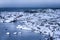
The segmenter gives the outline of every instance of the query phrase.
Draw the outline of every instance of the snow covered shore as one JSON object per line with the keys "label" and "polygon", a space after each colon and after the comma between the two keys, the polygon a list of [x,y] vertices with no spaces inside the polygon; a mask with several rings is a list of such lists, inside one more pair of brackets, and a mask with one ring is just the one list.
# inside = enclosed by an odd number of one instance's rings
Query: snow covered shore
{"label": "snow covered shore", "polygon": [[[1,12],[0,15],[0,23],[13,23],[18,22],[23,24],[21,25],[22,24],[18,25],[17,26],[16,28],[19,29],[32,31],[36,33],[41,33],[45,35],[49,35],[55,39],[53,40],[60,40],[60,9],[52,10],[54,9],[45,9],[43,10],[40,9],[36,10],[27,11],[26,13],[26,11],[22,12]],[[36,12],[36,13],[35,14],[35,12]]]}

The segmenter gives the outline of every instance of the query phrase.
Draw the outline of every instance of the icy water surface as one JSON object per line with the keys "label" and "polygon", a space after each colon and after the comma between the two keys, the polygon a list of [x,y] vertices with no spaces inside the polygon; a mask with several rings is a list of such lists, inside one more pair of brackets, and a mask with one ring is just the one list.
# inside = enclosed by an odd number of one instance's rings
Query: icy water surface
{"label": "icy water surface", "polygon": [[[42,34],[39,34],[38,32],[38,34],[31,31],[21,30],[16,29],[16,27],[15,23],[0,23],[0,40],[44,40],[44,36],[43,38]],[[15,33],[17,34],[14,34]]]}
{"label": "icy water surface", "polygon": [[20,11],[20,9],[18,13],[18,11],[6,11],[0,12],[0,39],[3,40],[60,40],[60,9],[27,9],[29,10],[24,10]]}

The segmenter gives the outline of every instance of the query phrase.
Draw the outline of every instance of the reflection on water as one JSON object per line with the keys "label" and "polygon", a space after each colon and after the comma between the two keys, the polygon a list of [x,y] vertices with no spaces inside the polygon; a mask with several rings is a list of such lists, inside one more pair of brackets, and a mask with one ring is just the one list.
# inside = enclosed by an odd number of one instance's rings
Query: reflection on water
{"label": "reflection on water", "polygon": [[19,24],[13,23],[0,23],[0,40],[45,40],[44,36],[42,34],[36,33],[35,33],[31,31],[22,30],[16,29],[16,26]]}

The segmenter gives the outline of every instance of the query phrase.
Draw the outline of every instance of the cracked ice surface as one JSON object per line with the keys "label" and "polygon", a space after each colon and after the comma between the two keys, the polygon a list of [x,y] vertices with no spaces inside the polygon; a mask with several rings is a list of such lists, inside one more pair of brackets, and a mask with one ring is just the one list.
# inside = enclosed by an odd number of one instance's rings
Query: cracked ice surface
{"label": "cracked ice surface", "polygon": [[[41,33],[45,35],[49,35],[55,39],[53,40],[60,40],[59,36],[60,38],[60,9],[52,10],[54,9],[46,9],[42,10],[38,9],[39,10],[35,10],[31,11],[33,10],[29,11],[27,12],[29,13],[23,12],[1,12],[0,17],[0,23],[12,23],[19,22],[21,24],[17,25],[17,27],[15,28],[23,30],[28,30],[32,31],[36,33]],[[33,11],[37,11],[37,13],[33,13]],[[16,34],[16,33],[17,32],[13,33]],[[9,34],[8,32],[7,34]]]}

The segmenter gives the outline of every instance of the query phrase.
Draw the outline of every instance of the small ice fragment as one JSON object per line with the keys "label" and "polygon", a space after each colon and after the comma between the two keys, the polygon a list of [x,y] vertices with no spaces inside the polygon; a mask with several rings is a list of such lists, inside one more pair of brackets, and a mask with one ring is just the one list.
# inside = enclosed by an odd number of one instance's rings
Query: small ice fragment
{"label": "small ice fragment", "polygon": [[23,27],[19,25],[15,28],[20,29]]}
{"label": "small ice fragment", "polygon": [[56,34],[60,35],[60,31],[55,31],[54,34]]}
{"label": "small ice fragment", "polygon": [[20,33],[21,35],[21,32],[17,32]]}
{"label": "small ice fragment", "polygon": [[26,27],[21,28],[24,30],[31,30],[33,29]]}
{"label": "small ice fragment", "polygon": [[9,20],[5,20],[6,23],[12,22]]}
{"label": "small ice fragment", "polygon": [[15,35],[18,33],[16,32],[12,33]]}
{"label": "small ice fragment", "polygon": [[29,30],[33,30],[30,28],[18,25],[16,28],[18,29]]}
{"label": "small ice fragment", "polygon": [[18,32],[18,35],[21,35],[22,33],[23,32]]}
{"label": "small ice fragment", "polygon": [[9,17],[6,21],[5,19],[5,22],[8,23],[15,20],[16,19],[12,17],[10,19]]}
{"label": "small ice fragment", "polygon": [[33,31],[36,33],[41,33],[38,31]]}
{"label": "small ice fragment", "polygon": [[5,34],[9,35],[11,33],[8,32]]}

